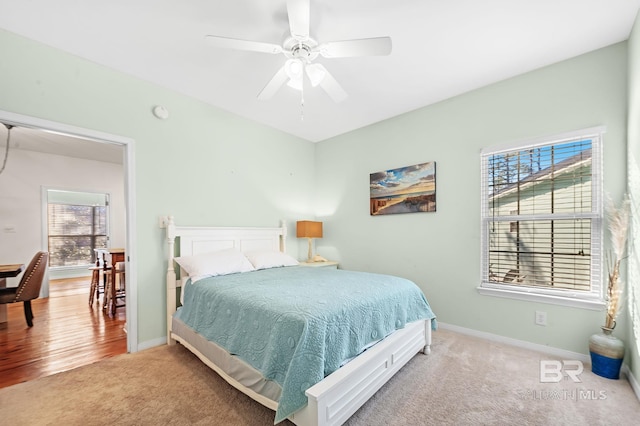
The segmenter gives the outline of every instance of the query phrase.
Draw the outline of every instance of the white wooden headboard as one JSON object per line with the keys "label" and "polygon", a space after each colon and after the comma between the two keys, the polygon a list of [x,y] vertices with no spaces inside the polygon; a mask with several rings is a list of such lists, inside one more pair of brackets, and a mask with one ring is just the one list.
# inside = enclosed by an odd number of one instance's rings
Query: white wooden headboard
{"label": "white wooden headboard", "polygon": [[286,252],[286,245],[287,229],[284,221],[281,222],[281,226],[276,228],[240,227],[179,227],[175,225],[173,216],[169,216],[166,228],[168,251],[167,282],[167,317],[168,331],[167,335],[169,344],[171,344],[171,318],[177,307],[176,289],[182,286],[182,281],[187,275],[185,271],[181,270],[181,280],[177,280],[174,259],[176,255],[176,238],[178,238],[178,256],[186,256],[233,248],[243,251],[266,249]]}
{"label": "white wooden headboard", "polygon": [[178,252],[180,256],[193,255],[232,248],[242,251],[265,249],[284,251],[284,240],[280,239],[284,235],[283,228],[205,228],[183,227],[175,227],[175,236],[179,237],[178,248]]}

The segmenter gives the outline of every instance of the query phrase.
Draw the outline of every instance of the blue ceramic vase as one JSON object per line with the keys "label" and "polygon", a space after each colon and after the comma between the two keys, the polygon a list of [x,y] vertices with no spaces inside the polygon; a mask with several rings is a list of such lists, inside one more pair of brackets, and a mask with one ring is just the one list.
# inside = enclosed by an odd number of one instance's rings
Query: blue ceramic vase
{"label": "blue ceramic vase", "polygon": [[602,326],[602,332],[592,335],[589,340],[589,348],[592,364],[592,372],[600,376],[611,379],[619,379],[619,375],[625,351],[624,342],[620,339],[612,335],[613,328],[609,328]]}

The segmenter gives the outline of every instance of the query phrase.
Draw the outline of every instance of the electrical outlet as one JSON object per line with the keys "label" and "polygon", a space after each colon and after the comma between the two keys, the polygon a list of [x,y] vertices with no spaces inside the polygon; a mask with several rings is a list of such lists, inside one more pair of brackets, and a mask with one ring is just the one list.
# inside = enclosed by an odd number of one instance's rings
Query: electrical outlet
{"label": "electrical outlet", "polygon": [[547,313],[544,311],[535,311],[535,323],[536,325],[545,326],[547,325]]}

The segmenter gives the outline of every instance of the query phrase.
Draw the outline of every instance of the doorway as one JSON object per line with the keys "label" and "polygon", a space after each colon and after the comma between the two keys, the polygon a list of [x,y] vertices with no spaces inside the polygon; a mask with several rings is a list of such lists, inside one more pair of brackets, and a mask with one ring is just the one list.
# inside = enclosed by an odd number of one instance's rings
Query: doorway
{"label": "doorway", "polygon": [[[133,238],[135,234],[135,184],[134,141],[129,138],[41,119],[0,110],[0,122],[18,128],[32,129],[56,136],[62,136],[73,142],[79,142],[90,145],[94,150],[100,152],[101,148],[117,146],[120,150],[123,160],[122,168],[124,172],[124,215],[125,239],[124,244],[127,255],[126,263],[127,287],[127,300],[125,311],[127,326],[127,352],[137,352],[137,289],[136,258],[130,254],[135,253],[135,242]],[[10,224],[0,224],[0,232],[14,231],[19,232],[20,230]],[[39,247],[46,248],[47,243],[45,239],[40,237]],[[12,162],[10,149],[8,163]],[[39,218],[42,212],[38,211]]]}

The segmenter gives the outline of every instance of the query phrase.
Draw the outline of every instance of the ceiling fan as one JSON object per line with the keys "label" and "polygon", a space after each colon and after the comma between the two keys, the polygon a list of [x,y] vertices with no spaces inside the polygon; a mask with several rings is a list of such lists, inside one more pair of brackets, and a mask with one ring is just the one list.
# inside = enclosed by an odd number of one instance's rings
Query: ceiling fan
{"label": "ceiling fan", "polygon": [[321,86],[336,103],[342,102],[348,95],[341,86],[322,64],[312,62],[320,55],[325,58],[336,58],[366,56],[379,56],[391,54],[392,45],[390,37],[380,37],[361,39],[356,39],[319,43],[314,39],[310,37],[310,0],[287,0],[287,9],[290,34],[281,45],[271,43],[238,39],[207,34],[206,38],[214,47],[274,54],[283,54],[287,59],[285,63],[275,74],[258,95],[258,99],[265,100],[271,98],[285,83],[289,86],[299,90],[303,89],[305,73],[312,87]]}

